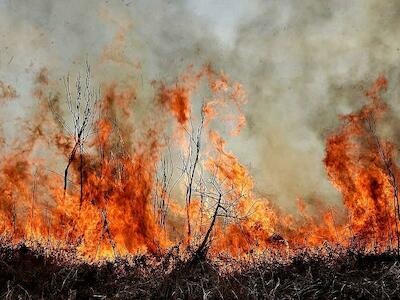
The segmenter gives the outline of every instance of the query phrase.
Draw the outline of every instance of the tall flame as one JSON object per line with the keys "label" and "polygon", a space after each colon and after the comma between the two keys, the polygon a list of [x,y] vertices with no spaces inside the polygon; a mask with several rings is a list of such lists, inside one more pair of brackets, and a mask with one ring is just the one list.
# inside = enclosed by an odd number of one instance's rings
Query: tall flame
{"label": "tall flame", "polygon": [[[89,259],[94,259],[141,252],[158,253],[182,240],[196,245],[208,236],[212,254],[226,252],[238,256],[254,251],[293,249],[300,247],[318,247],[327,242],[349,246],[377,247],[381,249],[394,245],[398,238],[398,209],[397,194],[398,169],[395,163],[393,144],[379,137],[378,125],[388,108],[379,94],[387,88],[387,80],[381,75],[366,94],[370,101],[358,111],[341,117],[342,125],[327,138],[325,164],[329,179],[341,193],[348,217],[337,218],[337,211],[316,200],[320,218],[310,213],[306,204],[298,198],[299,216],[286,214],[273,206],[271,200],[258,196],[254,189],[255,183],[248,170],[230,150],[225,136],[237,136],[246,124],[243,109],[248,99],[242,86],[208,64],[196,72],[192,66],[172,84],[162,82],[156,83],[156,95],[149,113],[138,123],[134,106],[138,102],[135,84],[104,84],[102,88],[103,96],[93,109],[98,111],[92,122],[92,131],[81,150],[81,156],[75,155],[74,149],[81,141],[64,130],[67,124],[61,122],[63,111],[60,92],[50,99],[46,95],[56,85],[48,77],[48,70],[44,69],[38,75],[33,93],[40,108],[33,113],[30,123],[11,148],[2,147],[0,166],[0,233],[11,237],[13,242],[29,239],[64,246],[74,246],[78,254]],[[165,169],[161,181],[157,180],[160,163],[168,150],[183,153],[183,171],[177,175],[168,175]],[[72,167],[68,176],[51,171],[58,165],[67,164],[69,159]],[[15,90],[0,82],[1,97],[16,97]],[[187,239],[185,230],[186,218],[193,229],[193,239]],[[182,188],[192,188],[188,204],[183,199]],[[206,91],[197,115],[198,95]],[[155,206],[155,195],[163,199]],[[63,190],[63,180],[67,180],[67,189]],[[170,143],[171,138],[179,141]]]}

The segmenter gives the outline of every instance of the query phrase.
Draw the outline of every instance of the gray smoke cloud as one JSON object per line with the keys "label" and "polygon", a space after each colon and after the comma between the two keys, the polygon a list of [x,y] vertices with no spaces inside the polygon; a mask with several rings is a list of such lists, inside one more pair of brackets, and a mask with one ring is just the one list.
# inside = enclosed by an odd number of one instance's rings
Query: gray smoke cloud
{"label": "gray smoke cloud", "polygon": [[337,203],[341,199],[328,181],[322,163],[326,135],[338,124],[337,115],[350,112],[364,104],[363,95],[369,84],[380,74],[386,74],[391,82],[387,99],[394,110],[392,122],[400,110],[395,89],[399,75],[397,65],[400,52],[400,3],[393,1],[368,0],[364,1],[284,1],[265,0],[241,1],[163,1],[159,0],[145,1],[126,0],[122,1],[60,1],[45,0],[37,1],[0,1],[0,80],[15,87],[19,100],[2,105],[2,112],[6,125],[18,117],[24,116],[34,104],[32,93],[35,76],[42,67],[47,67],[53,79],[60,79],[68,73],[77,74],[87,57],[92,65],[95,81],[126,80],[130,76],[142,82],[141,98],[150,99],[152,92],[149,80],[172,80],[190,64],[197,66],[210,62],[244,85],[250,100],[245,112],[249,124],[240,137],[229,139],[229,146],[250,169],[255,178],[257,191],[270,197],[271,201],[286,209],[292,209],[298,196],[310,201],[316,199]]}
{"label": "gray smoke cloud", "polygon": [[[258,150],[256,158],[258,168],[256,172],[262,182],[261,187],[263,191],[273,193],[280,203],[286,206],[292,204],[296,196],[338,201],[338,196],[326,179],[325,171],[321,162],[324,156],[324,147],[326,134],[338,124],[337,115],[350,112],[365,103],[363,94],[376,77],[381,74],[387,75],[394,90],[398,77],[396,67],[399,55],[398,28],[399,3],[394,1],[383,2],[375,1],[352,2],[344,1],[263,1],[260,5],[260,14],[248,23],[240,27],[233,61],[241,62],[244,83],[250,88],[253,101],[250,106],[249,115],[254,125],[251,133],[257,136],[256,146]],[[397,99],[389,97],[395,109]]]}

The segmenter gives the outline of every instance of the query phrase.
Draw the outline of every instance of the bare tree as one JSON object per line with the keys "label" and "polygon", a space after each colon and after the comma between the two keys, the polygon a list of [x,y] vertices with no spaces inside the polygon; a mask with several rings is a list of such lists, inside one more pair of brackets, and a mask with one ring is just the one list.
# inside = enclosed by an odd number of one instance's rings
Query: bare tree
{"label": "bare tree", "polygon": [[187,156],[184,162],[183,170],[186,175],[186,187],[185,200],[187,219],[187,233],[189,240],[191,236],[190,206],[192,198],[193,185],[195,178],[196,170],[198,166],[200,155],[201,145],[201,141],[205,118],[204,111],[204,104],[201,110],[201,115],[200,124],[196,130],[191,122],[191,133],[187,129],[186,131],[189,137],[189,146]]}
{"label": "bare tree", "polygon": [[50,102],[50,106],[55,116],[62,126],[74,140],[74,145],[68,157],[67,165],[64,170],[64,195],[67,189],[68,177],[70,166],[75,161],[78,151],[79,153],[80,190],[80,208],[83,202],[83,179],[84,159],[83,161],[84,145],[85,142],[92,132],[95,121],[94,121],[96,114],[97,104],[99,97],[99,92],[95,89],[91,87],[91,72],[90,65],[86,61],[86,74],[83,80],[79,74],[75,83],[75,92],[73,96],[72,94],[69,74],[64,80],[64,84],[66,93],[66,100],[68,108],[72,118],[73,128],[70,127],[57,112]]}
{"label": "bare tree", "polygon": [[198,196],[200,200],[200,214],[199,241],[192,257],[193,262],[205,258],[212,241],[213,233],[218,220],[226,224],[234,222],[238,222],[248,217],[251,213],[250,211],[243,215],[239,215],[237,208],[238,205],[245,195],[245,187],[235,186],[220,170],[218,164],[215,164],[213,168],[205,170],[202,163],[201,156],[201,151],[202,135],[204,127],[205,117],[203,104],[201,111],[201,117],[198,126],[195,127],[190,118],[191,131],[185,129],[188,136],[189,143],[187,152],[182,157],[183,165],[182,169],[186,182],[185,198],[187,229],[187,235],[190,240],[192,233],[192,228],[190,210],[190,206],[194,195]]}
{"label": "bare tree", "polygon": [[221,178],[218,166],[215,166],[214,170],[209,175],[209,179],[200,178],[198,181],[202,183],[197,185],[198,188],[194,189],[194,193],[198,194],[202,198],[204,202],[206,213],[209,217],[209,223],[206,231],[193,255],[193,260],[200,260],[205,258],[212,241],[212,233],[215,227],[218,217],[222,221],[226,223],[238,222],[248,217],[251,213],[250,211],[245,214],[247,215],[239,215],[237,208],[238,205],[245,195],[244,191],[244,187],[239,188],[228,181],[227,178]]}

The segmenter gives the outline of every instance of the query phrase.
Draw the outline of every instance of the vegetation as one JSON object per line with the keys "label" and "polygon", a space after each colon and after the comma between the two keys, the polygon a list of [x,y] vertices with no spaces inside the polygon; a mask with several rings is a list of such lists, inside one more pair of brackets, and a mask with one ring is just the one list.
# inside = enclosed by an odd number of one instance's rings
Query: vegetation
{"label": "vegetation", "polygon": [[111,262],[101,262],[93,264],[71,258],[71,251],[52,251],[38,245],[27,247],[24,243],[16,246],[0,246],[0,289],[1,297],[7,299],[165,299],[332,299],[348,298],[352,299],[373,298],[386,299],[397,298],[400,292],[400,266],[396,256],[392,251],[378,254],[356,250],[333,249],[328,247],[314,251],[299,252],[289,260],[283,260],[276,256],[249,256],[242,260],[234,260],[221,256],[211,260],[201,260],[195,264],[187,262],[175,247],[163,256],[133,256]]}

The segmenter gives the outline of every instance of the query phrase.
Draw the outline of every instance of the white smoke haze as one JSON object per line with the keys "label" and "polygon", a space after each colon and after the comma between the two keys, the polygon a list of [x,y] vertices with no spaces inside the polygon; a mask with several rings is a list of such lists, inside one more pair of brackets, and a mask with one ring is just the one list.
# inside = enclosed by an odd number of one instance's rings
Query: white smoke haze
{"label": "white smoke haze", "polygon": [[367,0],[363,1],[275,1],[271,0],[235,1],[220,0],[216,1],[137,1],[133,0],[117,1],[44,1],[1,0],[0,5],[0,80],[16,88],[18,99],[2,104],[3,127],[9,136],[17,133],[12,121],[25,115],[35,104],[32,94],[36,74],[45,66],[49,71],[50,77],[62,87],[61,78],[70,72],[72,77],[82,70],[86,58],[91,62],[95,83],[113,80],[127,83],[132,79],[139,87],[139,97],[150,103],[153,93],[150,80],[174,80],[190,63],[199,66],[208,62],[243,84],[250,100],[245,110],[248,125],[239,137],[231,138],[228,146],[250,169],[260,193],[269,197],[273,203],[285,209],[293,210],[297,196],[309,201],[316,199],[338,204],[341,198],[328,181],[323,164],[325,137],[338,123],[336,115],[350,112],[365,103],[363,94],[373,80],[383,73],[389,78],[389,89],[385,96],[393,110],[388,127],[389,134],[400,137],[395,125],[399,111],[397,86],[399,78],[398,64],[400,53],[400,3],[396,1]]}

